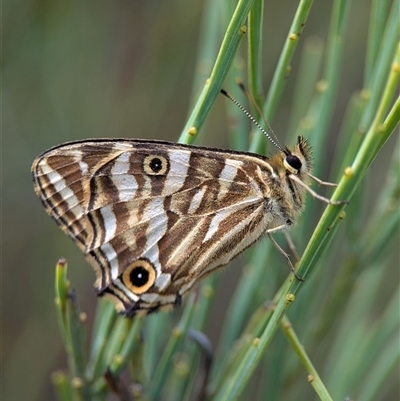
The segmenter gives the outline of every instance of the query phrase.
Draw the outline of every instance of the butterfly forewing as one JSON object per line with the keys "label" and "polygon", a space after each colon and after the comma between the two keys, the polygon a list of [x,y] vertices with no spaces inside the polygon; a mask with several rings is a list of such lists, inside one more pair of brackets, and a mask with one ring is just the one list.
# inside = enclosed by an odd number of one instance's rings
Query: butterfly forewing
{"label": "butterfly forewing", "polygon": [[[90,140],[57,146],[37,158],[32,167],[35,189],[47,211],[67,234],[77,243],[95,269],[97,276],[96,287],[100,295],[110,294],[120,310],[131,316],[138,311],[147,312],[179,302],[181,298],[200,278],[227,263],[261,236],[267,230],[287,223],[291,211],[289,198],[286,212],[281,215],[278,209],[285,206],[285,197],[283,192],[280,200],[275,199],[285,173],[281,158],[269,160],[255,154],[181,145],[159,141],[129,140]],[[302,207],[304,192],[291,183],[287,191],[298,198]]]}

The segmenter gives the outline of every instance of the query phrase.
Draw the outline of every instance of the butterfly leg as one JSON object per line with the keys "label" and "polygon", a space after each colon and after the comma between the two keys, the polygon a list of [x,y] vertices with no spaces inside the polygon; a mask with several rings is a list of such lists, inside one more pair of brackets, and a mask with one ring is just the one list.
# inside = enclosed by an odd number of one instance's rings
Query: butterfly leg
{"label": "butterfly leg", "polygon": [[337,187],[337,184],[335,183],[324,181],[315,176],[314,176],[308,172],[307,175],[316,182],[320,185],[335,187]]}
{"label": "butterfly leg", "polygon": [[296,272],[294,267],[290,259],[289,253],[288,255],[273,238],[270,232],[267,232],[267,234],[269,238],[278,251],[284,256],[288,263],[290,268],[292,271],[297,280],[302,281],[303,283],[304,279],[299,276],[298,275]]}
{"label": "butterfly leg", "polygon": [[[290,173],[289,178],[293,181],[294,181],[301,186],[306,189],[306,191],[310,193],[310,195],[319,200],[328,204],[333,205],[338,205],[347,204],[350,202],[346,201],[332,201],[329,199],[320,195],[313,190],[306,184],[295,175]],[[320,182],[324,185],[328,185],[329,183],[324,182],[320,180]],[[317,178],[313,176],[313,179]]]}
{"label": "butterfly leg", "polygon": [[283,233],[284,235],[290,250],[292,253],[296,261],[296,263],[300,260],[300,256],[298,254],[294,243],[288,231],[284,230]]}
{"label": "butterfly leg", "polygon": [[113,393],[121,400],[132,400],[129,390],[119,376],[114,376],[108,367],[107,370],[104,374],[104,378],[106,382],[106,383],[111,391]]}

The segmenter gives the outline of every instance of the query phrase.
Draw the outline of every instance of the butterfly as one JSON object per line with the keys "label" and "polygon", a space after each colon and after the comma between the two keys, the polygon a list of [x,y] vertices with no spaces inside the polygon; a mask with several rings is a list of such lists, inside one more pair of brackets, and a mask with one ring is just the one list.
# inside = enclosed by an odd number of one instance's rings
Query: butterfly
{"label": "butterfly", "polygon": [[186,145],[156,140],[126,139],[93,139],[67,143],[56,146],[40,155],[33,163],[32,170],[35,191],[48,213],[68,236],[76,243],[96,272],[95,287],[99,296],[107,296],[115,302],[117,310],[129,317],[169,308],[180,303],[183,296],[201,279],[229,262],[261,237],[287,228],[294,224],[304,208],[306,191],[328,203],[338,204],[320,196],[309,188],[308,183],[310,177],[324,183],[311,175],[312,163],[311,147],[301,135],[295,146],[283,148],[270,158],[253,153]]}

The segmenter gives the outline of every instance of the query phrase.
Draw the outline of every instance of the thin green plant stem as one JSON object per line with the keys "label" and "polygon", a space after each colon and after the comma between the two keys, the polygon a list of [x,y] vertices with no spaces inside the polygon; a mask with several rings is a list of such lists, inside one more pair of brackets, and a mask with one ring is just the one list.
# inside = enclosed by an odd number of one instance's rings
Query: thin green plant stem
{"label": "thin green plant stem", "polygon": [[118,354],[114,357],[110,366],[110,371],[115,375],[119,375],[129,362],[129,358],[133,356],[133,351],[137,348],[138,344],[138,340],[139,334],[143,324],[143,317],[138,317],[133,320],[125,320],[126,330],[126,336],[122,342],[122,346]]}
{"label": "thin green plant stem", "polygon": [[169,399],[178,400],[192,400],[195,395],[193,393],[195,386],[197,368],[200,359],[198,353],[194,352],[189,354],[179,353],[177,357],[174,358],[173,367],[168,385],[169,393]]}
{"label": "thin green plant stem", "polygon": [[360,390],[359,399],[375,399],[379,391],[384,392],[387,379],[395,371],[400,359],[400,351],[398,346],[399,320],[399,313],[400,287],[398,287],[383,314],[374,325],[371,334],[368,330],[368,337],[365,345],[365,349],[371,350],[376,350],[372,355],[368,354],[368,359],[364,358],[362,365],[370,367],[369,371],[362,373],[362,381],[359,386]]}
{"label": "thin green plant stem", "polygon": [[[376,320],[371,328],[371,331],[366,334],[366,348],[375,350],[374,353],[366,365],[367,366],[372,366],[374,357],[386,344],[386,343],[391,337],[395,337],[398,333],[400,320],[400,317],[398,313],[399,309],[400,291],[400,285],[398,285],[391,297],[387,302],[384,309],[378,319]],[[386,273],[390,268],[390,264],[387,263],[388,268],[386,271],[383,269],[382,277],[384,277]],[[374,265],[369,269],[374,271]]]}
{"label": "thin green plant stem", "polygon": [[323,57],[324,44],[322,40],[317,37],[312,37],[306,39],[302,50],[300,64],[296,80],[288,128],[287,143],[293,143],[296,139],[296,128],[307,113],[307,108],[312,99],[314,90],[319,74]]}
{"label": "thin green plant stem", "polygon": [[[275,308],[267,308],[267,314],[260,314],[260,310],[265,310],[264,306],[255,311],[250,320],[248,326],[244,331],[246,337],[251,332],[251,338],[255,339],[263,333],[267,324],[272,324],[271,329],[263,339],[259,343],[259,347],[266,347],[269,342],[272,338],[277,328],[277,326],[270,322],[272,310],[275,312]],[[292,301],[287,302],[283,294],[288,294],[286,289],[291,282],[293,282],[293,277],[291,274],[275,295],[272,305],[278,302],[285,302],[286,307],[289,307]],[[253,347],[248,347],[248,349],[242,348],[241,352],[242,358],[236,358],[234,359],[240,362],[243,358],[248,357],[252,348]],[[234,372],[236,368],[239,372],[241,368],[238,363],[234,364],[231,363],[229,367],[229,373]],[[223,377],[219,371],[219,375],[214,380],[214,382],[223,382],[228,375],[226,370]],[[259,358],[261,355],[254,354],[249,356],[251,358]],[[315,255],[317,260],[318,260],[322,251],[321,249],[317,255]],[[219,384],[217,388],[221,388],[223,385]],[[334,226],[333,232],[337,229]],[[216,388],[216,384],[214,384],[214,388]],[[244,375],[239,378],[244,378]]]}
{"label": "thin green plant stem", "polygon": [[[197,352],[189,352],[186,354],[188,357],[188,361],[184,365],[187,370],[187,373],[191,373],[187,381],[188,385],[190,381],[190,388],[187,384],[185,394],[185,399],[196,401],[203,401],[206,393],[206,388],[205,386],[207,382],[213,357],[212,345],[210,339],[203,333],[197,330],[191,328],[188,334],[188,340],[187,344],[190,345],[189,349],[195,350]],[[183,389],[184,385],[181,386]]]}
{"label": "thin green plant stem", "polygon": [[246,31],[244,24],[250,10],[255,0],[240,0],[233,15],[220,48],[216,61],[209,80],[207,81],[191,114],[180,136],[179,141],[180,142],[189,144],[193,142],[200,128],[204,122],[206,117],[219,94],[223,82],[227,74],[241,40]]}
{"label": "thin green plant stem", "polygon": [[150,400],[159,400],[161,390],[169,375],[172,361],[172,356],[176,351],[181,343],[184,339],[195,311],[194,302],[195,294],[190,294],[190,295],[179,323],[176,328],[172,332],[172,334],[166,346],[158,364],[152,380],[152,385],[150,388]]}
{"label": "thin green plant stem", "polygon": [[101,394],[107,395],[107,386],[105,380],[103,379],[103,375],[108,368],[113,376],[118,377],[128,364],[135,351],[140,345],[139,334],[143,324],[143,317],[136,317],[133,319],[127,319],[121,316],[117,321],[109,335],[104,352],[103,363],[101,367],[101,371],[94,377],[100,378],[93,385],[93,393],[100,395]]}
{"label": "thin green plant stem", "polygon": [[[314,118],[315,124],[310,135],[312,139],[313,148],[315,149],[314,157],[315,169],[314,174],[320,176],[321,159],[324,153],[322,150],[332,117],[338,89],[338,84],[342,62],[345,32],[347,27],[348,17],[351,1],[341,0],[334,0],[328,38],[326,49],[326,54],[323,72],[323,77],[318,85],[321,92],[320,100],[314,114]],[[310,217],[306,213],[306,218]]]}
{"label": "thin green plant stem", "polygon": [[104,370],[109,367],[111,363],[114,358],[120,351],[123,345],[126,334],[126,320],[124,316],[119,316],[114,324],[112,329],[109,334],[109,338],[107,339],[106,346],[104,352],[104,364],[103,368]]}
{"label": "thin green plant stem", "polygon": [[[265,237],[250,253],[249,261],[242,271],[241,277],[237,285],[224,320],[223,328],[220,337],[213,370],[212,379],[214,383],[220,382],[219,378],[224,370],[228,359],[223,357],[234,345],[236,339],[243,333],[253,332],[250,323],[242,330],[251,315],[250,322],[253,320],[254,316],[258,316],[259,310],[254,308],[261,302],[265,302],[265,293],[270,293],[279,285],[277,282],[277,276],[273,274],[274,267],[279,269],[278,265],[282,262],[282,255],[276,254],[271,242]],[[263,263],[259,261],[268,261],[268,267]],[[262,305],[261,310],[266,309]],[[285,264],[283,268],[288,268]],[[261,318],[257,318],[257,323]],[[275,259],[279,261],[275,263]]]}
{"label": "thin green plant stem", "polygon": [[[363,232],[360,241],[364,243],[365,251],[362,255],[362,261],[369,261],[376,262],[385,253],[391,238],[398,234],[398,226],[400,222],[399,193],[400,171],[400,137],[394,147],[393,156],[386,179],[385,185],[380,192],[379,199],[376,204],[377,205],[368,223],[367,227]],[[370,246],[366,246],[368,238],[375,236],[379,232],[379,238]]]}
{"label": "thin green plant stem", "polygon": [[373,401],[381,398],[387,389],[385,387],[385,380],[398,369],[398,366],[400,358],[400,349],[398,345],[398,336],[394,336],[389,342],[385,350],[374,362],[375,369],[365,378],[364,384],[361,388],[358,399],[368,401]]}
{"label": "thin green plant stem", "polygon": [[86,329],[86,319],[84,314],[79,313],[78,306],[73,293],[70,293],[70,284],[67,278],[67,262],[63,259],[58,262],[56,269],[56,301],[60,330],[64,343],[68,359],[69,371],[69,376],[63,374],[57,373],[53,376],[53,382],[57,388],[57,393],[61,400],[88,400],[93,400],[90,384],[93,376],[87,375],[86,364],[86,340],[87,336]]}
{"label": "thin green plant stem", "polygon": [[286,314],[281,321],[281,328],[287,339],[297,354],[300,360],[305,368],[309,374],[308,380],[321,400],[324,401],[331,401],[333,400],[325,386],[311,360],[307,354],[304,347],[301,343],[294,330]]}
{"label": "thin green plant stem", "polygon": [[144,326],[144,336],[143,340],[145,345],[144,348],[144,369],[147,377],[153,377],[158,363],[160,355],[163,351],[164,343],[161,339],[165,341],[164,336],[160,337],[160,333],[169,333],[173,327],[173,320],[170,315],[164,313],[150,316],[145,319]]}
{"label": "thin green plant stem", "polygon": [[[231,149],[240,150],[246,150],[248,147],[248,141],[249,121],[240,109],[236,105],[229,101],[225,101],[224,103],[226,110],[226,118],[229,135],[229,145]],[[243,81],[246,73],[246,65],[240,49],[236,53],[230,69],[227,76],[223,87],[230,93],[242,104],[247,100],[243,92],[238,85],[236,81]],[[228,25],[228,21],[233,13],[234,2],[223,2],[222,13],[222,17],[224,25]],[[247,35],[249,35],[249,30],[247,30]]]}
{"label": "thin green plant stem", "polygon": [[270,318],[275,307],[273,302],[259,306],[253,314],[242,334],[235,342],[225,355],[223,363],[220,365],[220,369],[213,373],[212,380],[209,386],[209,393],[214,395],[219,393],[229,378],[239,366],[249,347],[252,347],[252,343],[262,332]]}
{"label": "thin green plant stem", "polygon": [[263,97],[262,76],[262,48],[263,26],[264,4],[264,0],[256,0],[249,14],[248,23],[248,54],[247,58],[248,62],[248,82],[249,90],[261,110]]}
{"label": "thin green plant stem", "polygon": [[[385,382],[389,376],[388,371],[383,370],[379,370],[374,367],[376,361],[388,350],[395,355],[397,354],[396,358],[399,359],[398,350],[396,346],[390,345],[393,338],[398,338],[400,321],[399,311],[400,287],[398,286],[387,303],[381,315],[371,326],[370,319],[366,321],[365,325],[367,328],[365,338],[361,348],[363,357],[358,367],[356,378],[352,380],[354,384],[362,388],[368,381],[367,376],[375,375],[375,384],[378,388],[378,382],[383,390]],[[386,274],[390,271],[390,263],[386,263],[386,269],[382,269],[381,279],[384,279]],[[380,264],[375,264],[369,269],[372,271],[376,268],[382,268]],[[380,294],[377,290],[376,295]],[[372,307],[375,305],[372,301]],[[358,384],[356,381],[358,378]]]}
{"label": "thin green plant stem", "polygon": [[[379,201],[377,202],[374,214],[371,219],[370,226],[377,226],[381,220],[383,218],[394,209],[396,205],[399,201],[399,193],[398,191],[400,175],[400,137],[399,135],[393,149],[394,149],[392,159],[389,168],[389,172],[386,178],[386,181],[384,186],[380,192]],[[370,228],[370,230],[374,231],[374,228]]]}
{"label": "thin green plant stem", "polygon": [[[229,101],[225,101],[227,126],[229,131],[229,143],[230,149],[245,151],[248,147],[248,137],[247,133],[249,130],[249,120],[237,106]],[[237,78],[243,75],[242,71],[244,63],[240,61],[240,56],[237,56],[237,68],[232,67],[231,71],[228,76],[227,85],[229,93],[242,104],[246,101],[246,99],[243,93],[235,82]]]}
{"label": "thin green plant stem", "polygon": [[[368,371],[374,365],[374,361],[378,355],[382,352],[382,344],[375,343],[377,341],[377,337],[373,335],[374,327],[381,327],[377,321],[371,324],[369,315],[375,304],[375,298],[379,293],[381,279],[387,271],[388,263],[384,269],[381,262],[379,267],[372,264],[367,270],[363,271],[358,278],[358,285],[352,293],[346,305],[345,313],[340,323],[339,329],[336,334],[333,342],[330,346],[332,351],[329,355],[325,362],[324,369],[329,385],[333,390],[335,398],[336,397],[357,387],[358,382],[362,381]],[[342,374],[344,367],[353,374],[349,375]],[[370,349],[371,341],[374,342],[374,347]],[[353,355],[350,360],[347,356],[351,354]],[[368,294],[364,289],[368,287]],[[357,315],[357,319],[353,318]],[[353,352],[357,349],[356,353]]]}
{"label": "thin green plant stem", "polygon": [[381,98],[381,94],[385,84],[386,76],[392,62],[392,56],[396,51],[400,30],[399,18],[400,0],[394,0],[389,14],[380,49],[379,55],[376,59],[373,74],[369,82],[369,87],[365,88],[370,94],[370,98],[360,122],[359,129],[362,132],[366,132],[372,121]]}
{"label": "thin green plant stem", "polygon": [[195,373],[197,369],[192,370],[192,365],[196,366],[199,359],[197,354],[193,356],[189,356],[184,354],[180,354],[180,358],[176,358],[174,362],[174,368],[171,385],[169,386],[170,390],[170,394],[169,399],[174,400],[190,401],[194,400],[193,390],[195,385]]}
{"label": "thin green plant stem", "polygon": [[56,278],[55,283],[57,311],[59,326],[67,353],[69,369],[72,378],[71,385],[71,390],[76,396],[85,400],[90,400],[88,385],[85,378],[85,366],[86,362],[85,349],[86,330],[85,317],[79,313],[78,306],[73,294],[70,291],[70,284],[67,278],[67,270],[68,266],[66,260],[62,259],[56,264]]}
{"label": "thin green plant stem", "polygon": [[364,75],[364,87],[370,87],[370,82],[373,76],[373,73],[376,61],[378,60],[380,48],[382,41],[385,25],[387,18],[390,2],[387,0],[373,0],[371,6],[370,19],[368,37],[367,50]]}
{"label": "thin green plant stem", "polygon": [[191,327],[199,331],[203,331],[206,324],[209,311],[212,306],[212,302],[214,298],[215,293],[220,277],[218,276],[214,276],[209,278],[208,278],[206,282],[200,287],[198,292],[199,294],[198,298],[196,302],[196,306],[195,313]]}
{"label": "thin green plant stem", "polygon": [[61,371],[57,371],[52,373],[51,378],[57,397],[58,400],[63,401],[70,401],[72,398],[72,394],[68,376],[67,374]]}
{"label": "thin green plant stem", "polygon": [[193,108],[197,100],[205,82],[208,78],[212,70],[214,61],[217,55],[220,35],[219,34],[219,23],[220,13],[219,11],[221,6],[219,1],[211,0],[207,0],[204,7],[204,13],[202,18],[199,37],[200,39],[198,46],[196,65],[195,69],[196,73],[193,81],[191,93],[190,109]]}
{"label": "thin green plant stem", "polygon": [[213,401],[232,400],[238,399],[249,379],[254,371],[263,352],[279,326],[279,323],[289,306],[293,301],[293,297],[288,291],[294,278],[293,277],[284,285],[283,293],[287,296],[281,296],[274,311],[269,319],[268,323],[260,337],[254,338],[241,359],[240,363],[236,368],[229,376],[218,393],[214,396]]}
{"label": "thin green plant stem", "polygon": [[[267,96],[263,109],[263,113],[267,121],[271,122],[277,108],[287,81],[287,77],[290,70],[290,64],[297,46],[301,34],[308,17],[313,1],[311,0],[301,0],[297,9],[284,46],[279,59]],[[265,147],[266,139],[264,134],[260,131],[256,129],[250,147],[251,152],[261,153],[265,152]]]}
{"label": "thin green plant stem", "polygon": [[89,395],[85,395],[83,391],[83,387],[82,383],[79,378],[74,378],[71,380],[72,386],[71,384],[72,390],[72,394],[71,399],[75,401],[92,401],[92,397]]}
{"label": "thin green plant stem", "polygon": [[70,370],[72,376],[71,383],[73,392],[78,399],[89,400],[91,399],[90,392],[85,376],[86,355],[85,354],[85,344],[86,336],[85,323],[78,310],[76,300],[72,299],[67,303],[66,314],[66,323],[71,345],[69,356]]}
{"label": "thin green plant stem", "polygon": [[[385,89],[383,94],[374,119],[362,145],[351,167],[354,170],[368,167],[372,163],[376,156],[378,148],[382,147],[398,124],[400,119],[400,97],[395,98],[394,106],[391,107],[386,120],[384,116],[396,95],[400,78],[400,43],[399,43],[391,66]],[[368,149],[373,149],[373,152],[367,153]]]}
{"label": "thin green plant stem", "polygon": [[[397,127],[399,119],[400,107],[400,98],[399,96],[396,100],[394,105],[390,110],[383,124],[380,128],[381,133],[385,135],[386,135],[387,131],[392,132]],[[399,60],[396,62],[398,63],[393,65],[393,71],[396,75],[396,79],[399,80],[400,66]],[[395,84],[393,88],[395,91],[396,89]]]}
{"label": "thin green plant stem", "polygon": [[67,330],[66,319],[66,312],[68,297],[68,293],[70,288],[70,284],[67,278],[68,265],[65,259],[60,259],[56,265],[55,284],[55,288],[56,298],[55,300],[57,316],[58,324],[62,339],[67,352],[69,352],[71,348],[70,340],[69,335]]}
{"label": "thin green plant stem", "polygon": [[[362,236],[361,241],[364,246],[365,252],[361,256],[360,266],[367,261],[370,263],[378,262],[384,255],[392,240],[397,235],[400,221],[400,210],[398,206],[398,200],[397,203],[397,208],[394,210],[388,209],[388,213],[385,214],[380,221],[380,224],[375,228],[366,231],[366,233]],[[373,243],[371,247],[366,245],[370,242],[366,239],[374,237],[378,236]]]}
{"label": "thin green plant stem", "polygon": [[258,261],[263,260],[269,260],[269,256],[271,251],[270,245],[256,247],[253,252],[248,263],[243,269],[242,275],[237,286],[227,311],[219,343],[221,348],[217,351],[221,358],[216,358],[219,362],[223,361],[222,355],[231,348],[235,340],[239,335],[246,319],[254,302],[252,295],[260,283],[261,277],[265,272],[265,266]]}
{"label": "thin green plant stem", "polygon": [[[359,350],[363,348],[361,341],[363,334],[368,327],[366,320],[374,298],[375,293],[379,287],[380,271],[370,271],[364,272],[358,277],[359,287],[352,293],[350,298],[347,300],[345,313],[340,322],[340,326],[335,336],[334,342],[330,344],[332,351],[327,359],[324,367],[330,388],[334,389],[334,395],[338,395],[347,389],[351,388],[351,383],[355,378],[355,374],[344,377],[342,370],[346,363],[349,371],[357,367],[361,369],[360,360],[363,356],[361,352],[356,354],[349,360],[348,355],[351,355],[351,351],[355,349]],[[368,288],[368,296],[367,298],[363,288]],[[354,316],[358,316],[355,323]],[[352,327],[349,333],[349,327]]]}
{"label": "thin green plant stem", "polygon": [[107,362],[104,357],[104,352],[106,348],[106,344],[117,317],[113,304],[106,300],[99,300],[97,307],[95,321],[93,328],[93,332],[91,344],[91,349],[90,356],[86,372],[88,379],[90,380],[103,374],[107,366]]}
{"label": "thin green plant stem", "polygon": [[[306,279],[307,283],[311,279],[317,280],[322,285],[311,286],[310,290],[312,293],[305,294],[305,297],[299,300],[304,302],[303,303],[307,309],[307,316],[314,316],[318,314],[320,309],[320,302],[316,303],[309,303],[310,298],[321,300],[325,299],[325,295],[327,286],[323,283],[330,280],[330,276],[320,269],[316,269],[315,273],[315,277],[310,277]],[[333,308],[325,307],[323,309],[327,311],[324,315],[324,320],[316,322],[317,321],[312,320],[309,325],[309,329],[302,339],[305,343],[310,336],[312,341],[315,341],[315,337],[319,340],[327,333],[323,332],[326,323],[335,319],[335,311],[340,310],[340,305],[338,308],[337,304],[333,304]],[[325,260],[329,260],[329,257],[325,256],[328,251],[332,252],[332,245],[336,232],[339,228],[341,224],[336,224],[331,230],[330,234],[324,247],[319,248],[314,255],[314,265],[324,266],[320,261]],[[317,325],[318,329],[317,334],[313,334],[317,331],[313,328],[313,323]],[[344,219],[344,212],[340,218]],[[299,310],[303,305],[297,306]]]}
{"label": "thin green plant stem", "polygon": [[351,97],[339,135],[339,142],[335,156],[332,169],[333,173],[334,181],[339,178],[344,170],[351,162],[354,158],[364,138],[364,133],[359,132],[358,128],[361,116],[365,108],[368,98],[365,91],[357,92]]}
{"label": "thin green plant stem", "polygon": [[125,325],[125,334],[121,340],[121,346],[119,350],[115,350],[115,354],[109,355],[109,360],[102,373],[96,376],[98,379],[94,382],[92,393],[99,396],[102,395],[106,396],[108,390],[107,385],[103,377],[107,367],[108,367],[113,376],[118,377],[126,367],[132,357],[134,352],[138,347],[139,342],[138,339],[139,333],[143,323],[143,317],[139,317],[132,320],[125,319],[120,321]]}
{"label": "thin green plant stem", "polygon": [[[194,304],[195,308],[193,317],[190,324],[191,329],[203,332],[211,306],[217,284],[219,277],[215,276],[212,276],[199,288],[197,300]],[[196,373],[198,369],[199,357],[199,347],[186,340],[185,343],[185,347],[188,364],[187,368],[191,375],[190,379],[186,378],[181,375],[178,379],[180,379],[177,385],[181,390],[182,399],[184,399],[184,394],[191,399],[192,388],[194,383],[196,380]],[[186,380],[186,384],[181,382]]]}

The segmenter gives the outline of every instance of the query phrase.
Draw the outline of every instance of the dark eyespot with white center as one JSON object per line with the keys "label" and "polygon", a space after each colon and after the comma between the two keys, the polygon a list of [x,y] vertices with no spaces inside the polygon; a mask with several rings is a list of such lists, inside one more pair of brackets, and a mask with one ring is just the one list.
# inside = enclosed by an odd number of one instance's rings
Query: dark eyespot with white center
{"label": "dark eyespot with white center", "polygon": [[299,158],[296,156],[292,154],[290,154],[286,156],[284,160],[284,165],[285,167],[290,173],[295,174],[297,175],[299,172],[302,166],[302,164]]}
{"label": "dark eyespot with white center", "polygon": [[167,159],[163,156],[159,155],[149,155],[147,156],[146,156],[143,162],[143,168],[145,173],[149,175],[165,175],[168,171],[169,167],[169,163]]}
{"label": "dark eyespot with white center", "polygon": [[122,276],[122,281],[125,286],[131,291],[135,294],[141,294],[147,291],[153,284],[156,278],[156,272],[154,266],[146,259],[139,259],[131,264],[125,271]]}

